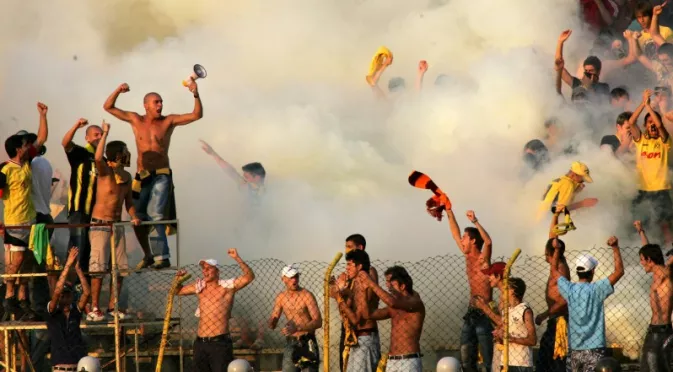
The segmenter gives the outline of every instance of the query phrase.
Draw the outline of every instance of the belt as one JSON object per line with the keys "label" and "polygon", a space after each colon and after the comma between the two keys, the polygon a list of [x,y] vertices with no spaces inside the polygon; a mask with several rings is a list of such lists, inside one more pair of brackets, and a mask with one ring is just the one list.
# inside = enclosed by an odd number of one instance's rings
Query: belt
{"label": "belt", "polygon": [[661,325],[649,325],[648,330],[649,331],[655,333],[664,333],[671,332],[673,331],[673,327],[669,324],[665,324]]}
{"label": "belt", "polygon": [[379,332],[378,331],[376,328],[369,328],[367,329],[355,330],[356,337],[357,336],[368,336]]}
{"label": "belt", "polygon": [[199,337],[197,336],[196,340],[200,342],[217,342],[231,340],[230,333],[225,333],[227,334],[223,334],[211,337]]}
{"label": "belt", "polygon": [[110,224],[119,222],[121,221],[111,221],[103,220],[95,218],[91,218],[91,222],[93,223],[97,223]]}
{"label": "belt", "polygon": [[62,371],[73,372],[77,372],[77,365],[73,365],[73,366],[66,367],[56,366],[52,367],[52,370],[55,371]]}
{"label": "belt", "polygon": [[422,355],[419,351],[418,353],[407,354],[401,355],[391,355],[387,358],[390,360],[395,360],[414,359],[423,357],[423,353]]}

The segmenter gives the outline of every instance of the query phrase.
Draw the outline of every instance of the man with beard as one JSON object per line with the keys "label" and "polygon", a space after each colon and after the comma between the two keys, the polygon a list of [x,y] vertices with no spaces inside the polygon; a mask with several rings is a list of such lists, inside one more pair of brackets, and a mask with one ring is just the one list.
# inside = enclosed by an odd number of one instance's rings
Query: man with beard
{"label": "man with beard", "polygon": [[[128,83],[122,84],[109,96],[104,105],[106,111],[120,120],[130,123],[135,136],[138,155],[136,176],[133,183],[134,201],[138,215],[145,220],[158,221],[167,220],[175,213],[174,206],[173,180],[168,154],[172,134],[176,127],[189,124],[203,118],[203,110],[196,82],[192,80],[188,87],[194,98],[194,108],[192,113],[177,115],[162,116],[163,102],[162,97],[157,93],[152,92],[145,95],[144,102],[145,115],[122,110],[115,106],[118,96],[129,91]],[[170,267],[170,253],[167,240],[167,225],[158,224],[151,227],[141,226],[134,229],[145,256],[138,268],[150,266],[156,270]]]}
{"label": "man with beard", "polygon": [[317,372],[319,368],[319,346],[314,332],[322,326],[322,319],[315,296],[309,291],[299,286],[300,273],[293,264],[282,268],[282,280],[286,289],[277,296],[269,323],[271,330],[276,328],[281,314],[285,315],[288,324],[280,331],[286,338],[287,343],[283,355],[282,368],[283,372],[291,372],[300,371]]}
{"label": "man with beard", "polygon": [[[254,280],[255,276],[252,270],[240,257],[236,249],[228,249],[228,255],[235,260],[243,272],[241,276],[225,280],[219,280],[219,269],[217,265],[217,261],[213,259],[201,260],[199,264],[202,270],[203,278],[180,288],[176,295],[182,296],[191,295],[198,295],[198,307],[195,315],[199,318],[197,337],[194,343],[194,370],[202,372],[226,372],[229,363],[233,360],[233,343],[229,331],[229,322],[234,301],[235,293],[244,288]],[[175,275],[179,277],[186,274],[186,270],[181,270]]]}
{"label": "man with beard", "polygon": [[[38,102],[37,107],[40,117],[37,138],[31,146],[28,142],[26,136],[18,135],[11,135],[5,142],[5,149],[10,160],[0,165],[0,193],[2,197],[4,208],[4,223],[7,227],[16,226],[30,226],[35,222],[36,213],[31,196],[32,190],[32,170],[29,161],[38,154],[48,135],[47,116],[48,106]],[[33,254],[25,254],[26,250],[29,245],[30,229],[8,229],[5,234],[4,242],[5,254],[4,258],[5,266],[5,274],[16,274],[20,271],[31,271],[37,263]],[[3,304],[5,312],[5,320],[18,311],[20,306],[26,320],[31,320],[36,317],[30,307],[27,290],[28,278],[23,278],[9,278],[5,280],[6,286],[6,292]],[[18,299],[17,300],[16,285],[19,281]]]}
{"label": "man with beard", "polygon": [[[669,224],[673,216],[673,203],[670,196],[671,183],[669,177],[668,167],[669,163],[668,156],[671,146],[671,140],[669,134],[663,125],[661,117],[658,112],[654,111],[649,104],[653,91],[648,89],[643,92],[643,101],[635,111],[629,120],[630,130],[636,149],[636,163],[640,184],[638,195],[633,203],[634,215],[641,217],[640,220],[648,220],[647,216],[641,216],[640,210],[654,211],[654,222],[660,226],[667,244],[673,242]],[[644,126],[645,132],[643,133],[636,123],[643,110],[647,110]]]}
{"label": "man with beard", "polygon": [[[69,224],[89,224],[91,220],[91,215],[96,195],[96,185],[97,175],[94,156],[96,148],[102,136],[102,129],[96,125],[92,125],[87,128],[85,134],[85,140],[87,144],[83,147],[73,143],[74,134],[80,129],[88,125],[88,120],[81,118],[75,124],[63,137],[62,142],[71,170],[69,186],[67,211]],[[89,271],[88,265],[90,256],[89,227],[75,227],[70,229],[69,246],[76,246],[79,250],[79,263],[84,273]]]}

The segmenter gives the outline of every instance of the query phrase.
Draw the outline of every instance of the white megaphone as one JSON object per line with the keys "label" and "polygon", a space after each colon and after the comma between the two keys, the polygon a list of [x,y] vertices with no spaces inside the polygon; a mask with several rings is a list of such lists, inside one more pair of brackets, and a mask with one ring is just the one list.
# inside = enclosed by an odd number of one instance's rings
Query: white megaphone
{"label": "white megaphone", "polygon": [[187,79],[182,82],[183,86],[187,87],[188,86],[194,81],[205,78],[207,75],[206,69],[201,65],[199,64],[195,64],[193,68],[193,72]]}

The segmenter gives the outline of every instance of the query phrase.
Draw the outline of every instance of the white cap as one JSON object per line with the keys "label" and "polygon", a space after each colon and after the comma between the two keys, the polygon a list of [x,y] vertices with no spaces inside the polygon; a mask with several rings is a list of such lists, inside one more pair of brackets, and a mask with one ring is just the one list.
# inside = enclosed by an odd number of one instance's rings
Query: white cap
{"label": "white cap", "polygon": [[576,259],[575,263],[577,272],[588,272],[594,270],[598,264],[598,260],[592,256],[587,254],[582,254]]}
{"label": "white cap", "polygon": [[282,269],[282,276],[289,278],[292,278],[300,273],[297,267],[293,264],[286,266]]}
{"label": "white cap", "polygon": [[203,266],[204,263],[208,264],[208,265],[217,267],[218,263],[217,260],[213,259],[204,259],[199,261],[199,266]]}

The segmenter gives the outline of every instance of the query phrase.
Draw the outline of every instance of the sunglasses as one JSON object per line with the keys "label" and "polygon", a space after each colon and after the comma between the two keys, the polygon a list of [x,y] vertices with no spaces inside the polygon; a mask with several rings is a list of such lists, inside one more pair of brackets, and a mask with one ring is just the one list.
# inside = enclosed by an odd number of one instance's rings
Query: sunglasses
{"label": "sunglasses", "polygon": [[598,74],[591,72],[585,70],[584,73],[584,74],[587,78],[591,78],[596,75]]}

